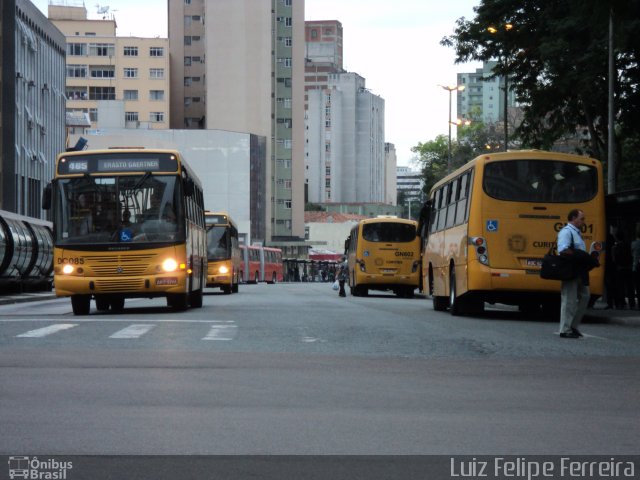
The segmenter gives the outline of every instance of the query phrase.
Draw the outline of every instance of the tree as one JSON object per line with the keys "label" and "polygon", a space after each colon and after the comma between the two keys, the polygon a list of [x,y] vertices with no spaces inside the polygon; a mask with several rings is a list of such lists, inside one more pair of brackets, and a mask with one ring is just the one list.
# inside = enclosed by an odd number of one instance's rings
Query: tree
{"label": "tree", "polygon": [[[510,86],[515,92],[517,101],[523,109],[523,121],[515,132],[526,147],[550,149],[555,141],[561,137],[585,132],[584,152],[602,160],[607,159],[607,138],[608,24],[610,11],[614,12],[615,27],[616,87],[616,131],[618,151],[625,152],[625,145],[630,138],[637,138],[640,131],[640,73],[638,67],[640,44],[640,0],[567,0],[561,1],[481,0],[480,6],[474,8],[475,16],[474,20],[459,19],[453,35],[443,38],[441,44],[455,48],[457,64],[473,60],[486,61],[497,58],[494,76],[508,76]],[[495,27],[495,34],[489,33],[488,27]],[[620,166],[623,159],[618,155]]]}
{"label": "tree", "polygon": [[446,175],[448,162],[448,136],[444,135],[440,135],[435,138],[437,139],[423,143],[419,142],[417,146],[412,147],[411,151],[419,155],[413,160],[421,166],[421,170],[424,177],[424,183],[423,190],[427,196],[434,184],[440,179]]}

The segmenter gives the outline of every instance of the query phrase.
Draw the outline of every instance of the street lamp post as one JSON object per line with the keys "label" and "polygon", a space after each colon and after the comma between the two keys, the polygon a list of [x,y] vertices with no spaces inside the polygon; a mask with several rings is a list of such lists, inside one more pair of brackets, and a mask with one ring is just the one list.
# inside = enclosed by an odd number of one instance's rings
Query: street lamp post
{"label": "street lamp post", "polygon": [[463,91],[465,87],[462,85],[448,86],[440,85],[440,87],[449,92],[449,105],[448,128],[448,161],[447,163],[448,171],[450,171],[452,166],[452,146],[451,127],[453,123],[451,119],[452,109],[452,91]]}
{"label": "street lamp post", "polygon": [[[504,149],[506,153],[508,146],[508,75],[505,69],[504,80],[504,125]],[[506,23],[504,26],[504,31],[509,32],[514,26],[510,23]],[[492,34],[496,34],[499,30],[492,26],[487,28],[487,31]],[[504,58],[505,68],[507,61],[507,56],[504,52]]]}

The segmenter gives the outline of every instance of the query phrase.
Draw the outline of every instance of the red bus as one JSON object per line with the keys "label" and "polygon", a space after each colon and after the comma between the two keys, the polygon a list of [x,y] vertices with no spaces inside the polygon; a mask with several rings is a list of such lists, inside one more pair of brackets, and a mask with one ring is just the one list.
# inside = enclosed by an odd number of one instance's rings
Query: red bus
{"label": "red bus", "polygon": [[280,248],[265,247],[258,245],[245,246],[240,246],[242,262],[241,265],[241,279],[247,283],[256,283],[260,282],[275,283],[283,281],[284,277],[283,271],[282,252]]}

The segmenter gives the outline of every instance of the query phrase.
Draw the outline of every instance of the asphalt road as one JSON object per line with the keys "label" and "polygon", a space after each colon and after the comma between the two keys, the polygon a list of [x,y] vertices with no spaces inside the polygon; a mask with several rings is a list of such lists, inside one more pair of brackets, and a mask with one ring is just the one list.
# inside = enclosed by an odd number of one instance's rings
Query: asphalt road
{"label": "asphalt road", "polygon": [[362,298],[339,298],[328,284],[243,285],[238,295],[208,294],[203,308],[177,313],[166,309],[162,300],[131,300],[121,316],[95,312],[87,317],[73,317],[69,301],[64,299],[0,306],[0,454],[13,455],[44,453],[51,455],[184,455],[193,454],[426,455],[637,454],[640,333],[638,325],[595,320],[584,325],[584,340],[559,339],[556,323],[543,318],[527,317],[509,308],[491,309],[479,318],[455,317],[434,310],[425,298],[403,299],[383,294]]}

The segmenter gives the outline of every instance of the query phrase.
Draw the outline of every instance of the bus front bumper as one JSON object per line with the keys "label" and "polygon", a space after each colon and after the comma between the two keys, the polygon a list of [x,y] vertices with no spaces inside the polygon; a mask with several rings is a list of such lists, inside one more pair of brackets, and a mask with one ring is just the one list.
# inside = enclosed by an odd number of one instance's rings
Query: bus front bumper
{"label": "bus front bumper", "polygon": [[174,272],[164,274],[126,277],[84,277],[58,274],[54,275],[54,284],[57,297],[63,297],[77,295],[115,294],[146,297],[163,296],[170,294],[179,294],[187,292],[187,280],[188,274],[184,272]]}

